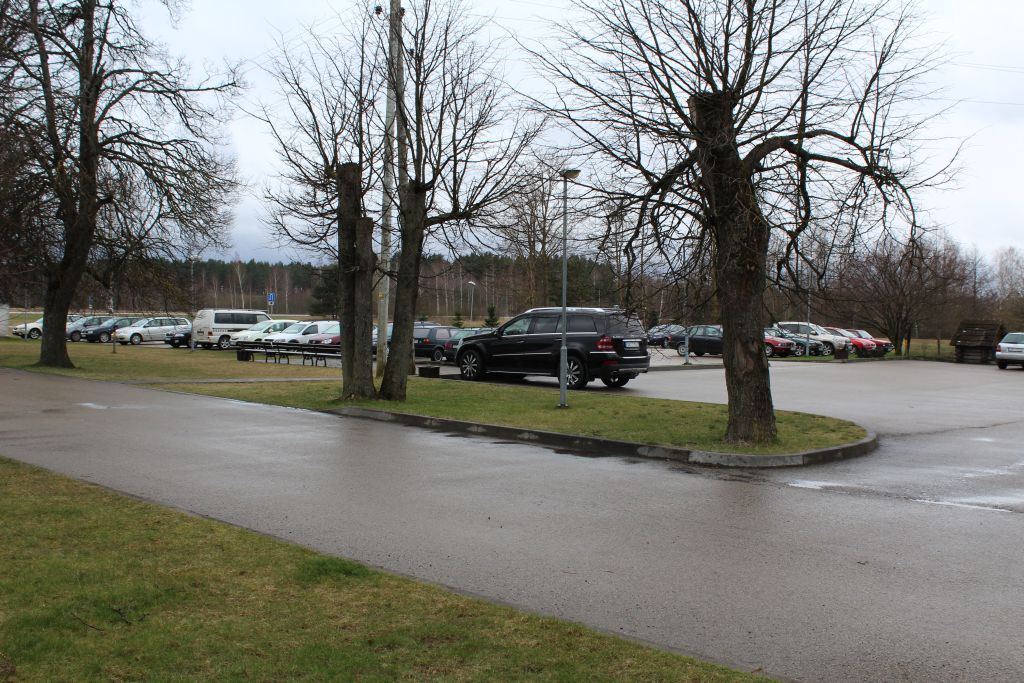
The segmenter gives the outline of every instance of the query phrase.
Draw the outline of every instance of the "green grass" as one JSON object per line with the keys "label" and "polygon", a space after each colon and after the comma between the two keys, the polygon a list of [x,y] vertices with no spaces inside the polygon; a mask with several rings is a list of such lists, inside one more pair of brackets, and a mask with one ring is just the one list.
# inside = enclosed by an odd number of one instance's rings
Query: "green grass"
{"label": "green grass", "polygon": [[333,558],[241,529],[141,502],[34,468],[0,459],[0,498],[4,503],[0,550],[0,681],[281,681],[285,680],[446,681],[754,681],[762,678],[653,649],[558,620],[531,615],[374,570],[348,560]]}
{"label": "green grass", "polygon": [[191,353],[186,349],[173,349],[160,345],[116,346],[116,353],[112,353],[111,345],[85,342],[68,343],[69,356],[77,368],[71,369],[37,368],[40,342],[13,338],[0,339],[0,367],[28,369],[54,374],[95,379],[124,380],[170,380],[261,378],[340,377],[338,368],[303,366],[298,360],[288,365],[261,362],[238,362],[234,352],[199,349]]}
{"label": "green grass", "polygon": [[215,384],[167,385],[168,389],[270,404],[318,410],[328,410],[344,406],[355,406],[497,425],[511,426],[653,444],[686,447],[694,449],[755,454],[787,453],[851,442],[864,437],[866,431],[851,422],[821,416],[785,411],[777,411],[779,439],[775,445],[761,447],[741,447],[723,442],[727,419],[726,405],[638,397],[603,391],[570,393],[568,410],[558,409],[558,388],[527,387],[508,384],[500,385],[449,380],[410,378],[408,400],[403,403],[368,401],[340,403],[337,399],[340,386],[332,384],[263,383],[257,385]]}

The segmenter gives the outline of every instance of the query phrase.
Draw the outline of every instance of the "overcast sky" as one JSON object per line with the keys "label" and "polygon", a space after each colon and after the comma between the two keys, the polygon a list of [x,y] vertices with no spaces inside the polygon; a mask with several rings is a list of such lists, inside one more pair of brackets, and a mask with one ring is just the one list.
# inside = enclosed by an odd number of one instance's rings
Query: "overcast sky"
{"label": "overcast sky", "polygon": [[[1024,157],[1024,58],[1020,46],[1020,27],[1024,26],[1024,3],[1019,0],[929,0],[923,4],[928,39],[946,44],[952,60],[935,77],[944,90],[940,104],[958,103],[934,130],[934,137],[949,138],[948,150],[954,149],[958,141],[967,140],[955,187],[921,196],[919,203],[932,223],[944,225],[954,238],[987,254],[1007,245],[1024,245],[1024,223],[1020,211],[1022,189],[1015,161]],[[147,5],[142,24],[151,36],[165,42],[172,51],[197,64],[247,60],[248,101],[269,97],[268,83],[257,66],[265,63],[279,34],[290,40],[301,37],[309,24],[325,30],[340,26],[339,10],[351,11],[352,3],[323,0],[194,0],[173,27],[165,13]],[[233,237],[234,247],[225,254],[207,256],[289,260],[297,255],[274,247],[261,223],[262,207],[256,195],[265,179],[274,173],[274,153],[262,125],[240,114],[229,129],[229,141],[250,190],[237,207]],[[528,41],[538,39],[550,32],[549,22],[565,15],[565,0],[471,0],[474,13],[493,19],[495,34],[508,33]],[[509,48],[507,70],[517,87],[529,87],[525,57]]]}

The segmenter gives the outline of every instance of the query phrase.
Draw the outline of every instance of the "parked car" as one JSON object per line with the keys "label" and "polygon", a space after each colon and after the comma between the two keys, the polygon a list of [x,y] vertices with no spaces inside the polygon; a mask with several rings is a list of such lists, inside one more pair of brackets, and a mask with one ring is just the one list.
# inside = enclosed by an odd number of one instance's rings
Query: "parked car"
{"label": "parked car", "polygon": [[165,337],[165,342],[174,348],[184,347],[185,348],[189,348],[191,344],[192,333],[191,328],[187,330],[180,330],[168,333]]}
{"label": "parked car", "polygon": [[814,339],[799,335],[793,333],[778,327],[769,327],[765,329],[765,335],[791,340],[794,344],[792,351],[792,355],[797,357],[807,355],[822,355],[824,347],[822,343]]}
{"label": "parked car", "polygon": [[493,330],[493,328],[482,327],[484,328],[469,328],[461,329],[452,336],[444,345],[444,360],[448,362],[454,362],[463,340],[468,337],[473,335],[486,333]]}
{"label": "parked car", "polygon": [[455,334],[459,332],[461,328],[444,326],[423,326],[417,325],[413,330],[414,357],[428,357],[437,362],[444,361],[444,345]]}
{"label": "parked car", "polygon": [[88,327],[82,330],[82,336],[87,342],[94,343],[98,342],[105,343],[109,343],[111,339],[112,334],[118,329],[129,326],[143,319],[142,317],[116,317],[108,320],[99,325]]}
{"label": "parked car", "polygon": [[799,336],[807,336],[822,343],[824,355],[829,356],[834,354],[836,349],[849,348],[850,344],[848,337],[831,333],[820,326],[809,322],[785,321],[779,322],[776,326]]}
{"label": "parked car", "polygon": [[114,336],[120,345],[138,345],[147,341],[158,341],[163,342],[168,332],[174,332],[191,328],[191,324],[186,318],[154,317],[140,320],[128,327],[118,329]]}
{"label": "parked car", "polygon": [[77,342],[82,339],[84,330],[88,327],[97,326],[116,316],[109,315],[93,316],[83,317],[67,324],[66,329],[66,338],[73,342]]}
{"label": "parked car", "polygon": [[[645,331],[637,318],[616,309],[586,308],[570,308],[567,318],[567,387],[574,389],[584,388],[592,379],[599,379],[608,387],[621,387],[640,374],[648,371],[650,362]],[[560,368],[561,328],[561,308],[537,308],[518,315],[493,331],[464,338],[456,358],[462,377],[468,380],[479,380],[491,373],[517,377],[532,375],[558,376]]]}
{"label": "parked car", "polygon": [[260,322],[272,320],[265,311],[233,309],[202,309],[197,312],[193,324],[192,329],[197,343],[208,349],[215,345],[224,350],[231,348],[231,335],[242,331]]}
{"label": "parked car", "polygon": [[44,319],[41,317],[35,321],[23,323],[15,326],[11,329],[12,334],[23,338],[38,339],[42,336],[43,322]]}
{"label": "parked car", "polygon": [[298,322],[286,328],[280,332],[268,335],[264,339],[265,342],[279,343],[303,343],[312,335],[316,335],[320,333],[333,325],[340,325],[339,321],[329,320],[319,320],[317,321],[306,321]]}
{"label": "parked car", "polygon": [[1011,364],[1020,364],[1024,369],[1024,332],[1012,332],[1005,335],[1001,341],[997,344],[995,353],[997,366],[1001,370],[1005,369]]}
{"label": "parked car", "polygon": [[894,346],[890,340],[875,337],[865,330],[859,329],[852,329],[846,328],[858,337],[869,340],[875,343],[878,355],[884,355],[894,350]]}
{"label": "parked car", "polygon": [[722,354],[722,330],[720,325],[699,325],[688,328],[688,340],[681,338],[675,342],[675,347],[679,355],[683,355],[688,351],[699,356],[707,354],[718,355]]}
{"label": "parked car", "polygon": [[659,346],[663,348],[675,348],[686,334],[686,329],[684,326],[675,324],[667,324],[663,325],[659,325],[648,330],[648,346]]}
{"label": "parked car", "polygon": [[340,344],[341,336],[341,323],[337,323],[326,327],[316,334],[310,335],[304,339],[304,343],[313,344]]}
{"label": "parked car", "polygon": [[764,345],[766,356],[771,357],[777,356],[782,357],[793,355],[796,344],[794,342],[784,337],[778,337],[764,333]]}
{"label": "parked car", "polygon": [[234,346],[241,342],[260,342],[268,335],[283,331],[290,326],[295,324],[300,321],[293,320],[276,319],[261,321],[242,331],[230,334],[230,344]]}
{"label": "parked car", "polygon": [[849,331],[844,328],[830,327],[824,328],[831,333],[846,337],[850,346],[850,350],[859,357],[865,357],[877,355],[877,348],[874,342],[860,337]]}
{"label": "parked car", "polygon": [[[42,335],[44,318],[41,317],[34,321],[25,323],[14,326],[11,330],[11,334],[24,338],[27,336],[30,339],[39,339]],[[69,324],[83,317],[83,316],[75,314],[70,314],[66,317]]]}

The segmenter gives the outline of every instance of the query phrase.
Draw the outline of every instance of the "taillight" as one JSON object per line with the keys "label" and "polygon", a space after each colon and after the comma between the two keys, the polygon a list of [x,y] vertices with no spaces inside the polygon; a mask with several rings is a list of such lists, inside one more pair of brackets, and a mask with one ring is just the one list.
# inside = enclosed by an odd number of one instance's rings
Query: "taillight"
{"label": "taillight", "polygon": [[597,345],[597,350],[602,351],[613,351],[615,346],[611,337],[606,335],[598,340]]}
{"label": "taillight", "polygon": [[1000,344],[997,344],[996,349],[997,352],[1002,352],[1003,348],[1002,350],[1001,342]]}

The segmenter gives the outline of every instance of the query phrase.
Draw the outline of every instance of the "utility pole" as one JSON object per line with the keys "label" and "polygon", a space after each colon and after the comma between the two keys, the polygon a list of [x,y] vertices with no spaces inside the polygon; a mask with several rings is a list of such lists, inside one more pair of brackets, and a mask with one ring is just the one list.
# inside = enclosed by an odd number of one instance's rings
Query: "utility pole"
{"label": "utility pole", "polygon": [[390,284],[392,222],[393,203],[396,192],[394,168],[394,154],[397,100],[402,89],[403,70],[401,50],[402,10],[400,0],[391,0],[387,19],[389,25],[386,114],[383,159],[384,166],[380,247],[380,269],[382,274],[378,286],[377,356],[376,377],[382,378],[388,351],[388,328]]}

